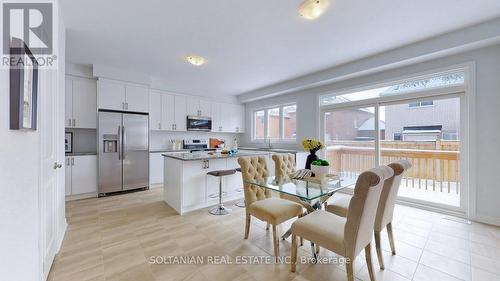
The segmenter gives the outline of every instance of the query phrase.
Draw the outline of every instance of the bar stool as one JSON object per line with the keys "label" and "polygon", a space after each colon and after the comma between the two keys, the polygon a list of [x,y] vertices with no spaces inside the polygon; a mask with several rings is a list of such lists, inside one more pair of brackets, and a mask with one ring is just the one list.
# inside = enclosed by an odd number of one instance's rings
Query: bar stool
{"label": "bar stool", "polygon": [[208,172],[207,175],[218,177],[219,177],[220,181],[219,182],[219,203],[217,207],[212,208],[209,212],[210,214],[215,215],[227,215],[232,210],[225,207],[222,202],[222,198],[223,194],[222,187],[223,180],[221,179],[225,176],[227,176],[232,175],[236,173],[236,170],[232,169],[233,170],[219,170]]}
{"label": "bar stool", "polygon": [[[245,203],[244,199],[242,199],[238,201],[235,204],[235,206],[242,208],[245,208]],[[243,192],[243,190],[244,189],[240,188],[235,191],[239,192]],[[236,171],[241,173],[241,168],[236,168]]]}

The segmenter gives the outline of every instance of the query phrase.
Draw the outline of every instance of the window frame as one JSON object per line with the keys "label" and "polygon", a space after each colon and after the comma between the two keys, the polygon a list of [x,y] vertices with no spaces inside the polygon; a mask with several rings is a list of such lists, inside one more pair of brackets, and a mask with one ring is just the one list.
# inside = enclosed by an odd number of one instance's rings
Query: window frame
{"label": "window frame", "polygon": [[[297,132],[294,139],[288,138],[284,138],[284,114],[283,107],[295,106],[297,113],[298,109],[297,102],[293,102],[286,103],[275,105],[269,106],[256,108],[252,110],[252,130],[251,141],[255,143],[265,143],[269,141],[273,143],[278,143],[297,144]],[[275,108],[279,108],[279,138],[275,139],[273,138],[269,139],[269,124],[268,119],[269,121],[268,111]],[[260,111],[264,111],[264,139],[256,139],[256,133],[255,114]],[[297,131],[297,121],[294,129]],[[296,114],[296,120],[298,119]]]}
{"label": "window frame", "polygon": [[[423,100],[419,101],[411,103],[408,104],[408,108],[413,109],[424,108],[431,107],[435,106],[433,100],[427,101],[429,100]],[[422,103],[432,102],[429,104],[424,104]]]}

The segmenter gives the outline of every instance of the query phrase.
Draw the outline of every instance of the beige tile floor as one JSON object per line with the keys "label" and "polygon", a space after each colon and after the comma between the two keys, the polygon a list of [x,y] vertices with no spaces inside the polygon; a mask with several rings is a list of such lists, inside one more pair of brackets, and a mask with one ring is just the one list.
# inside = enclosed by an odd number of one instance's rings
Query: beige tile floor
{"label": "beige tile floor", "polygon": [[[132,281],[169,280],[213,281],[236,280],[242,281],[261,280],[291,280],[300,281],[347,280],[343,264],[298,264],[296,273],[290,273],[288,264],[234,264],[230,265],[204,264],[197,265],[151,264],[149,258],[157,256],[204,256],[228,256],[234,263],[237,256],[269,257],[273,251],[271,233],[265,230],[265,224],[254,219],[251,227],[249,240],[243,240],[244,218],[244,209],[233,206],[233,212],[227,216],[211,216],[204,209],[180,216],[162,201],[162,189],[95,199],[67,202],[68,229],[60,252],[56,258],[49,277],[51,281],[106,280],[128,280]],[[391,256],[385,232],[382,241],[386,266],[386,270],[380,272],[375,254],[373,259],[378,280],[416,280],[420,281],[475,280],[487,281],[500,280],[500,228],[476,223],[469,225],[446,219],[440,214],[397,205],[395,213],[394,232],[396,241],[397,255]],[[369,280],[363,255],[355,260],[355,273],[357,280]],[[281,256],[290,256],[290,241],[280,241]],[[299,257],[310,257],[309,246],[306,241],[299,251]],[[333,253],[322,249],[321,257],[336,257]],[[281,234],[288,228],[286,224],[280,227]]]}

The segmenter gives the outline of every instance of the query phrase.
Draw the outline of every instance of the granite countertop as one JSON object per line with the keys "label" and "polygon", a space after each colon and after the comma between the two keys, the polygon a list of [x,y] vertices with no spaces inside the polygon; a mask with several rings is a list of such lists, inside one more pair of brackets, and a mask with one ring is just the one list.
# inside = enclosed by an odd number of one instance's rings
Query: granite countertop
{"label": "granite countertop", "polygon": [[231,155],[227,154],[215,153],[211,154],[203,152],[204,153],[166,153],[162,154],[162,156],[171,158],[184,161],[207,160],[212,159],[233,158],[249,156],[265,155],[269,152],[261,151],[239,151],[238,153]]}
{"label": "granite countertop", "polygon": [[150,149],[149,152],[152,153],[160,153],[177,152],[188,152],[191,150],[187,149],[174,150],[170,149]]}
{"label": "granite countertop", "polygon": [[72,153],[65,153],[65,156],[78,156],[93,155],[97,155],[97,152],[74,152]]}
{"label": "granite countertop", "polygon": [[303,151],[301,151],[290,149],[271,148],[267,148],[249,147],[240,147],[241,150],[261,151],[273,152],[280,153],[290,153],[295,154]]}

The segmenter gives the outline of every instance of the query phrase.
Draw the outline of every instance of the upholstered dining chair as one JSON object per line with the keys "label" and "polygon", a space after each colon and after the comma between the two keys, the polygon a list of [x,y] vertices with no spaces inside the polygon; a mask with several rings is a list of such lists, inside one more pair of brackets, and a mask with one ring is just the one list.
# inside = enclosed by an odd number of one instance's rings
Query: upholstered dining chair
{"label": "upholstered dining chair", "polygon": [[265,157],[261,156],[255,156],[251,157],[242,157],[238,158],[238,162],[241,168],[241,173],[244,184],[244,191],[246,212],[245,239],[248,239],[250,227],[251,217],[255,217],[272,225],[274,249],[274,254],[276,258],[279,256],[279,239],[277,231],[277,226],[286,221],[293,218],[302,216],[302,207],[300,204],[279,198],[272,198],[270,190],[247,183],[247,181],[266,181],[269,174],[267,166],[267,161]]}
{"label": "upholstered dining chair", "polygon": [[[377,209],[376,217],[374,227],[375,244],[380,268],[383,270],[385,268],[382,254],[380,233],[386,227],[392,254],[396,255],[395,245],[393,235],[392,226],[393,214],[398,191],[404,172],[411,168],[411,163],[406,160],[399,160],[387,165],[394,170],[394,175],[385,181],[382,191]],[[348,210],[350,198],[346,196],[338,197],[333,196],[331,201],[327,205],[326,210],[337,215],[345,217],[348,215]]]}
{"label": "upholstered dining chair", "polygon": [[297,252],[297,236],[310,241],[321,247],[334,252],[346,258],[346,266],[348,281],[354,281],[353,264],[355,259],[363,248],[365,251],[366,261],[371,281],[375,280],[371,258],[371,247],[372,233],[376,215],[377,208],[384,181],[393,175],[392,169],[386,166],[381,166],[364,172],[358,177],[354,190],[354,194],[349,204],[347,217],[345,218],[323,210],[318,210],[299,219],[292,224],[292,244],[291,271],[295,272],[296,268]]}
{"label": "upholstered dining chair", "polygon": [[[293,175],[296,171],[295,156],[290,153],[282,153],[278,154],[272,154],[272,158],[275,164],[275,177],[285,180],[290,180]],[[298,199],[297,197],[281,193],[280,194],[280,198],[292,201],[300,204],[310,212],[313,212],[314,210],[311,205]]]}

